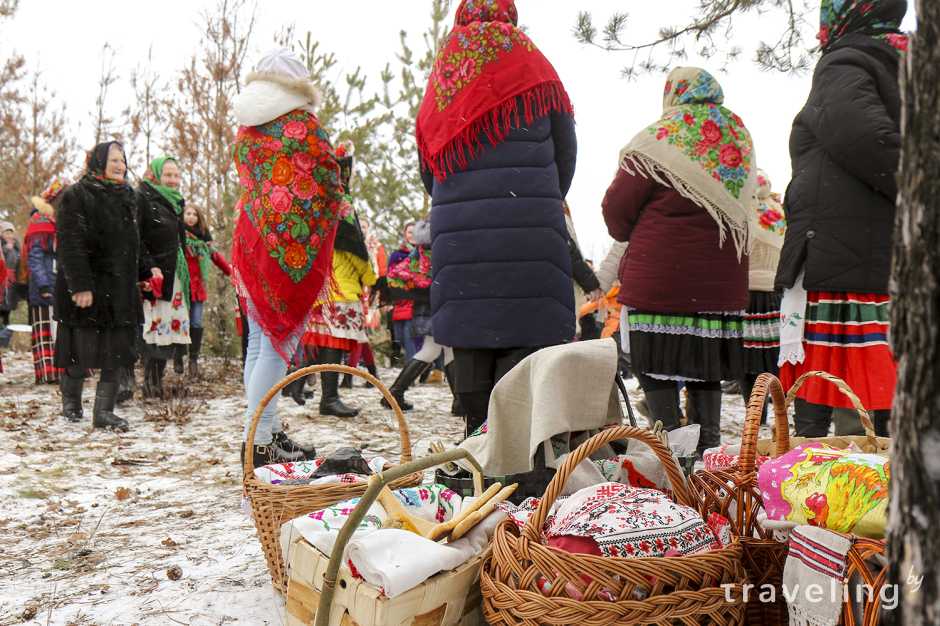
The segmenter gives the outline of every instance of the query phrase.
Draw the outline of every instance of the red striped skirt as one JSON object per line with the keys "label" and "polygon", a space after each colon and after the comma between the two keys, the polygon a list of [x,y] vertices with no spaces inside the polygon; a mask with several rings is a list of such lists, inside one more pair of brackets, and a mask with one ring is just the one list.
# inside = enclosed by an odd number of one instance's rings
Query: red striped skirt
{"label": "red striped skirt", "polygon": [[[889,314],[890,296],[872,294],[816,292],[810,291],[808,295],[804,340],[805,360],[796,366],[786,362],[780,369],[780,380],[788,389],[798,377],[807,371],[822,370],[845,380],[860,399],[865,408],[871,410],[886,410],[892,407],[897,377],[896,363],[889,345],[890,319]],[[835,386],[819,379],[812,379],[801,387],[798,396],[809,402],[833,407],[852,408],[851,402]]]}

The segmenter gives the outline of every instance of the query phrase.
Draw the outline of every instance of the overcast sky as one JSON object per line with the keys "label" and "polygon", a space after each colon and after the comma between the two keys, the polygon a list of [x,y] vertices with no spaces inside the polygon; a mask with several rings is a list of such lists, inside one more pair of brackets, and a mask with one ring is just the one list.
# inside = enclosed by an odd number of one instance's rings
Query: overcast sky
{"label": "overcast sky", "polygon": [[[617,9],[631,12],[627,37],[638,42],[650,39],[660,27],[684,21],[698,0],[593,0],[575,3],[558,0],[517,0],[522,25],[558,70],[575,106],[579,143],[578,168],[569,199],[585,256],[597,258],[610,243],[600,212],[600,201],[617,168],[617,153],[636,132],[659,117],[664,76],[655,74],[631,82],[620,78],[620,70],[631,58],[626,54],[609,53],[578,44],[571,33],[579,10],[589,8],[600,21]],[[130,94],[126,82],[133,69],[147,64],[148,49],[153,48],[153,69],[170,79],[198,45],[201,13],[214,7],[216,0],[126,0],[117,4],[67,0],[21,0],[18,15],[0,29],[0,54],[14,49],[25,55],[30,67],[40,66],[44,78],[64,100],[72,123],[80,124],[83,138],[89,135],[101,61],[101,46],[108,41],[118,52],[116,64],[122,80],[110,105],[114,112],[125,107]],[[417,36],[428,25],[430,1],[348,0],[259,0],[256,26],[251,43],[253,59],[272,47],[274,34],[292,23],[299,35],[308,31],[338,57],[337,79],[359,64],[372,76],[397,52],[400,29],[414,35],[413,48],[421,49]],[[790,176],[788,140],[792,120],[804,102],[810,86],[810,75],[794,76],[760,71],[749,59],[757,41],[780,35],[771,17],[754,15],[741,20],[732,36],[733,44],[744,48],[744,58],[716,76],[725,88],[726,105],[741,116],[754,136],[759,166],[768,172],[777,190],[783,191]],[[909,11],[907,27],[913,28],[913,10]]]}

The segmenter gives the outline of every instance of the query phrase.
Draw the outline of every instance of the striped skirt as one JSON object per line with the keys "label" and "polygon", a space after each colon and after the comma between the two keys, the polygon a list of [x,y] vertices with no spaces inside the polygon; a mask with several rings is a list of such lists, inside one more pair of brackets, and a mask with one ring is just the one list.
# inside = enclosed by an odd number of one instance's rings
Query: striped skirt
{"label": "striped skirt", "polygon": [[28,310],[29,321],[31,328],[32,355],[34,364],[35,384],[54,384],[58,382],[60,371],[55,365],[55,340],[54,325],[51,306],[30,306]]}
{"label": "striped skirt", "polygon": [[[810,291],[807,297],[807,307],[804,341],[805,360],[797,365],[786,363],[780,367],[781,381],[787,389],[805,371],[822,370],[845,380],[868,410],[886,410],[892,407],[897,376],[896,363],[888,342],[890,327],[890,298],[886,295],[818,292]],[[833,407],[852,408],[850,401],[832,385],[814,378],[801,387],[799,397],[809,402]]]}
{"label": "striped skirt", "polygon": [[743,340],[745,373],[757,375],[767,372],[776,374],[778,370],[778,362],[780,343],[780,296],[773,292],[750,291],[748,310],[744,316],[744,333]]}
{"label": "striped skirt", "polygon": [[732,312],[672,314],[630,310],[627,315],[631,361],[634,371],[656,378],[683,381],[709,381],[734,380],[743,377],[743,311]]}

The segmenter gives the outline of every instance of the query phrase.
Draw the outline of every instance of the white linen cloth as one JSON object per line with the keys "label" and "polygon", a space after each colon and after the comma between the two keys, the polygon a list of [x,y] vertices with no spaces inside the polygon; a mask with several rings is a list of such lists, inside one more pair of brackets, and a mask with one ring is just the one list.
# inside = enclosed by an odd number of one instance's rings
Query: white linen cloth
{"label": "white linen cloth", "polygon": [[788,363],[795,365],[802,363],[805,359],[805,354],[803,341],[805,328],[808,295],[804,285],[804,276],[805,272],[801,271],[793,286],[784,290],[781,305],[780,350],[778,360],[778,367]]}
{"label": "white linen cloth", "polygon": [[793,529],[790,534],[789,551],[784,570],[783,587],[788,606],[790,626],[835,626],[839,621],[843,604],[847,558],[852,542],[847,536],[825,529],[804,525]]}

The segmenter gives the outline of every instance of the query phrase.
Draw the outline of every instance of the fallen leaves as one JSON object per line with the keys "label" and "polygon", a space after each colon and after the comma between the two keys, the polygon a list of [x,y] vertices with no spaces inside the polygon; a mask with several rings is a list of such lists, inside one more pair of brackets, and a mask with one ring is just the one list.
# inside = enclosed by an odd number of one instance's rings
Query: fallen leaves
{"label": "fallen leaves", "polygon": [[166,574],[168,579],[172,581],[177,581],[181,579],[183,574],[182,570],[179,566],[175,565],[167,569]]}
{"label": "fallen leaves", "polygon": [[178,546],[178,543],[170,537],[168,537],[161,541],[162,545],[166,547],[174,547]]}
{"label": "fallen leaves", "polygon": [[119,501],[124,501],[130,498],[132,494],[131,489],[124,487],[119,487],[115,490],[114,497]]}

